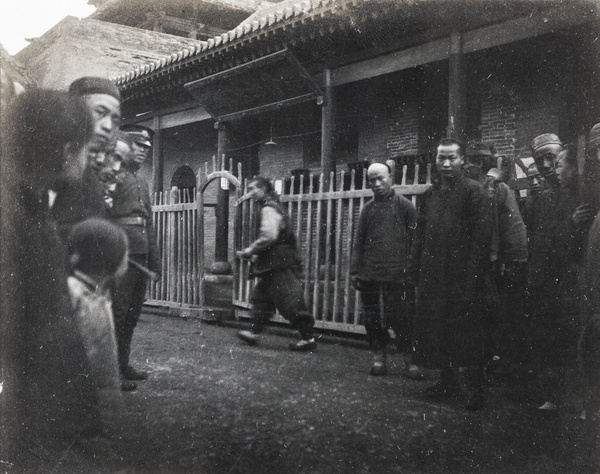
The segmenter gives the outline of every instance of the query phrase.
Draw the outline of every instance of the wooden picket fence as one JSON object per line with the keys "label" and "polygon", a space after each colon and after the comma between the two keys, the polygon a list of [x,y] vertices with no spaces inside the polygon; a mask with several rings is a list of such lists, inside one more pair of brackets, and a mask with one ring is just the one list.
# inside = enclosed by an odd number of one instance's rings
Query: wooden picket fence
{"label": "wooden picket fence", "polygon": [[[275,181],[281,184],[280,200],[286,209],[296,235],[303,264],[304,295],[319,328],[355,333],[364,333],[364,328],[360,323],[360,298],[351,285],[349,271],[352,242],[359,213],[373,193],[366,186],[366,169],[354,170],[348,173],[343,171],[336,174],[308,174]],[[198,218],[201,207],[204,216],[204,204],[198,200],[194,190],[174,190],[154,194],[153,218],[163,270],[160,280],[149,285],[147,304],[175,308],[201,308],[204,303],[202,291],[204,260],[202,236],[206,234],[204,220]],[[256,237],[258,225],[257,206],[246,194],[247,180],[237,192],[238,199],[233,217],[234,233],[233,250],[243,249]],[[431,185],[431,163],[402,165],[401,161],[395,173],[397,183],[393,189],[414,201]],[[249,316],[251,308],[249,298],[255,281],[250,275],[249,263],[236,257],[233,251],[233,288],[232,302],[239,317]],[[225,167],[224,159],[220,164],[213,164],[213,173]],[[284,322],[278,314],[274,319]],[[241,168],[236,174],[241,177]],[[205,174],[211,176],[207,168]]]}
{"label": "wooden picket fence", "polygon": [[[353,169],[348,177],[343,171],[338,174],[331,173],[326,185],[326,176],[310,174],[307,180],[303,174],[296,183],[296,176],[287,181],[279,200],[286,208],[296,235],[303,263],[304,296],[316,320],[316,326],[325,329],[364,334],[364,328],[360,322],[360,298],[351,285],[349,270],[352,242],[359,213],[373,193],[366,186],[366,169],[357,174]],[[416,202],[417,196],[425,192],[431,184],[431,164],[427,163],[422,165],[402,166],[399,176],[400,184],[394,186],[395,191]],[[235,249],[245,248],[256,237],[257,229],[256,205],[248,197],[244,188],[244,195],[239,199],[235,235]],[[254,282],[249,273],[250,269],[247,261],[236,259],[235,266],[233,303],[239,308],[238,314],[245,315],[251,307],[249,298]],[[277,315],[276,320],[285,321]]]}
{"label": "wooden picket fence", "polygon": [[200,289],[201,277],[198,264],[200,248],[197,229],[198,223],[198,213],[194,190],[185,189],[162,192],[154,194],[153,213],[153,222],[157,238],[157,242],[162,261],[162,273],[159,281],[150,283],[147,296],[147,304],[171,307],[200,306]]}

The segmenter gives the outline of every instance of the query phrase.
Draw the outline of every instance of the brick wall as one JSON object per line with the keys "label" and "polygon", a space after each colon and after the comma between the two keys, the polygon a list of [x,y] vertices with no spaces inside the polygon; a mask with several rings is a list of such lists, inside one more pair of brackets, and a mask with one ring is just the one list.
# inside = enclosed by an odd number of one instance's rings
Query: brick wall
{"label": "brick wall", "polygon": [[303,155],[303,142],[301,136],[296,138],[287,138],[283,139],[273,138],[277,145],[261,145],[259,152],[259,173],[264,176],[282,178],[291,176],[290,171],[294,169],[304,168]]}
{"label": "brick wall", "polygon": [[559,134],[559,118],[561,103],[561,92],[552,87],[548,87],[541,76],[534,76],[529,78],[528,84],[518,78],[489,81],[485,81],[482,91],[481,133],[481,140],[493,142],[499,156],[525,158],[531,156],[530,145],[533,138],[543,133],[549,132]]}
{"label": "brick wall", "polygon": [[357,160],[366,160],[370,162],[386,160],[393,156],[417,153],[420,109],[419,96],[409,89],[405,89],[397,84],[381,83],[383,84],[372,84],[370,89],[362,92],[361,103],[362,116],[358,127],[359,139],[358,155]]}
{"label": "brick wall", "polygon": [[389,135],[387,139],[387,146],[390,156],[418,154],[419,110],[418,104],[414,103],[404,103],[393,110],[388,127],[389,131]]}
{"label": "brick wall", "polygon": [[512,89],[496,83],[491,84],[486,84],[483,95],[481,115],[481,139],[485,142],[493,142],[498,156],[513,157],[515,150],[517,116],[519,109],[519,97]]}

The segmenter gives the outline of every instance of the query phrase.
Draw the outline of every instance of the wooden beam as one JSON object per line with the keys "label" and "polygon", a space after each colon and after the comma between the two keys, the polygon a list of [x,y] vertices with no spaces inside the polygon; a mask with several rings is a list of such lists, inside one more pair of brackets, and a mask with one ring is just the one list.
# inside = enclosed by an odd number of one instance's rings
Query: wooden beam
{"label": "wooden beam", "polygon": [[[566,3],[565,7],[546,10],[530,16],[519,18],[469,31],[463,32],[463,50],[465,54],[506,44],[538,36],[592,21],[595,17],[591,6],[583,7]],[[417,46],[338,68],[332,71],[332,87],[371,78],[448,58],[450,53],[450,39],[446,37]]]}
{"label": "wooden beam", "polygon": [[447,136],[463,141],[465,139],[466,125],[466,92],[466,79],[462,37],[461,33],[456,32],[451,34],[450,38],[449,75],[448,125],[447,130]]}
{"label": "wooden beam", "polygon": [[197,122],[203,121],[208,119],[212,120],[212,117],[203,108],[199,107],[197,108],[185,110],[161,116],[161,129],[165,129]]}
{"label": "wooden beam", "polygon": [[341,67],[332,71],[332,86],[337,86],[375,77],[394,72],[411,68],[439,60],[447,59],[449,54],[449,38],[444,38],[438,40],[383,56],[364,61],[363,62]]}
{"label": "wooden beam", "polygon": [[335,105],[333,101],[333,89],[331,85],[330,69],[325,69],[323,76],[324,81],[323,86],[325,97],[324,104],[322,108],[321,132],[321,168],[324,174],[325,181],[324,185],[327,190],[329,183],[330,172],[335,172],[336,168],[333,151],[335,128]]}
{"label": "wooden beam", "polygon": [[215,119],[222,121],[233,121],[253,115],[263,114],[264,113],[282,108],[300,104],[317,98],[314,94],[310,93],[304,95],[292,98],[274,103],[245,110],[221,116]]}
{"label": "wooden beam", "polygon": [[258,67],[263,68],[268,65],[282,60],[289,55],[289,50],[287,49],[276,52],[234,67],[229,68],[223,71],[216,73],[204,78],[187,83],[184,86],[189,92],[196,88],[240,74],[242,72],[254,67]]}
{"label": "wooden beam", "polygon": [[164,159],[162,154],[161,137],[160,129],[161,127],[161,117],[155,116],[152,123],[152,127],[155,133],[153,138],[152,155],[152,192],[156,193],[162,191],[163,179]]}
{"label": "wooden beam", "polygon": [[593,8],[578,8],[567,3],[565,7],[557,8],[543,11],[537,14],[474,30],[465,32],[463,36],[463,52],[470,53],[554,32],[591,21],[593,17]]}
{"label": "wooden beam", "polygon": [[200,105],[192,108],[188,107],[182,110],[171,111],[174,109],[172,107],[168,113],[167,109],[163,110],[150,111],[133,118],[124,121],[124,124],[136,124],[146,126],[151,128],[155,127],[154,119],[155,115],[160,117],[160,129],[165,129],[211,119],[212,121],[212,117]]}

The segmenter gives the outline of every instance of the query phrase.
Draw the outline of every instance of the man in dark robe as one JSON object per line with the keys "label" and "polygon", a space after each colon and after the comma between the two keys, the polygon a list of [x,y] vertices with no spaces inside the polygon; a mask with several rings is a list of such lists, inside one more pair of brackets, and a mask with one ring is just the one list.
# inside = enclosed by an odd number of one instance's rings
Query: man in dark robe
{"label": "man in dark robe", "polygon": [[561,382],[557,368],[574,363],[576,354],[577,320],[580,302],[576,263],[581,261],[587,227],[594,215],[592,208],[587,204],[578,206],[577,184],[575,180],[575,164],[568,155],[568,150],[556,134],[546,133],[535,138],[532,143],[532,151],[537,168],[547,183],[532,209],[530,232],[530,255],[528,269],[528,288],[530,296],[531,325],[530,334],[533,367],[541,386],[540,409],[555,410],[559,404],[558,395]]}
{"label": "man in dark robe", "polygon": [[464,150],[460,143],[452,139],[442,139],[437,147],[436,164],[440,177],[440,184],[432,187],[424,194],[411,255],[411,274],[417,285],[417,314],[414,324],[415,364],[442,369],[439,382],[427,389],[425,395],[430,398],[447,399],[457,392],[459,384],[458,371],[461,366],[468,367],[467,376],[468,395],[465,405],[466,409],[480,409],[483,405],[484,321],[482,305],[484,290],[484,277],[489,265],[491,232],[490,211],[490,200],[481,184],[463,176]]}

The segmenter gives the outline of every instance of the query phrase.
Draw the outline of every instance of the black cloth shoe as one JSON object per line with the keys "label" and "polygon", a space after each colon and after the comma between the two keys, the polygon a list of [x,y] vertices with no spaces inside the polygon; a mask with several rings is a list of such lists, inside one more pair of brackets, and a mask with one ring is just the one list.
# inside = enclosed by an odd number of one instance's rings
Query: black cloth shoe
{"label": "black cloth shoe", "polygon": [[123,379],[122,378],[121,389],[122,391],[131,392],[131,391],[135,391],[137,388],[137,384],[134,382],[129,380]]}
{"label": "black cloth shoe", "polygon": [[439,382],[425,389],[425,396],[428,398],[438,400],[446,400],[452,397],[457,391],[457,387],[439,383]]}
{"label": "black cloth shoe", "polygon": [[126,369],[122,372],[123,377],[127,380],[146,380],[148,377],[148,373],[134,369],[132,366],[128,365]]}
{"label": "black cloth shoe", "polygon": [[289,344],[288,348],[290,351],[303,352],[310,352],[316,349],[317,346],[314,338],[309,339],[301,339],[298,343],[294,344]]}

